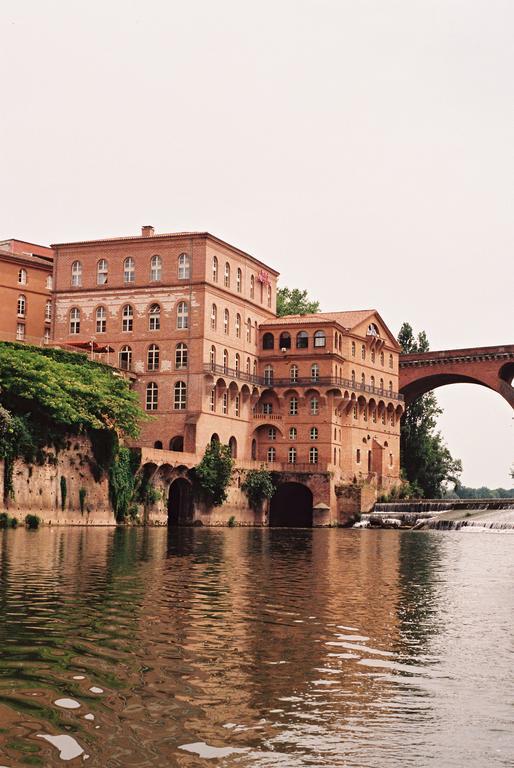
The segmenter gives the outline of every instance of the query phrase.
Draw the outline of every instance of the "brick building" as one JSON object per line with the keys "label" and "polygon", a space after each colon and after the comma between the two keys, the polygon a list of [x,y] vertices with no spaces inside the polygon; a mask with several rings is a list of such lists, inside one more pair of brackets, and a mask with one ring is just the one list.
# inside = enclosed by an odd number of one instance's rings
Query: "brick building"
{"label": "brick building", "polygon": [[2,298],[0,305],[0,339],[6,341],[25,341],[38,345],[49,342],[51,335],[52,303],[51,294],[52,286],[53,252],[51,248],[15,239],[0,240],[0,287]]}

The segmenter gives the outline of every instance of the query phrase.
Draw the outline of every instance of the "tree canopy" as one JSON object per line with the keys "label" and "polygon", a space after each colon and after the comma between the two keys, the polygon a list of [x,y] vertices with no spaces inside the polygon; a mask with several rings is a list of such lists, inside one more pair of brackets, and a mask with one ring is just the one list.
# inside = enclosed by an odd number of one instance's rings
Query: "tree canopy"
{"label": "tree canopy", "polygon": [[[457,483],[462,470],[462,461],[453,458],[442,437],[440,432],[436,431],[438,417],[442,412],[433,393],[428,393],[419,397],[407,407],[401,421],[401,433],[400,444],[402,469],[406,478],[420,494],[428,498],[440,497],[443,493],[445,482]],[[410,324],[404,323],[399,331],[398,340],[404,353],[412,353],[429,351],[429,343],[426,334],[423,330],[416,337]]]}
{"label": "tree canopy", "polygon": [[308,296],[308,291],[295,288],[291,289],[284,287],[277,290],[277,314],[279,317],[298,314],[303,315],[316,313],[320,311],[319,301],[311,300]]}

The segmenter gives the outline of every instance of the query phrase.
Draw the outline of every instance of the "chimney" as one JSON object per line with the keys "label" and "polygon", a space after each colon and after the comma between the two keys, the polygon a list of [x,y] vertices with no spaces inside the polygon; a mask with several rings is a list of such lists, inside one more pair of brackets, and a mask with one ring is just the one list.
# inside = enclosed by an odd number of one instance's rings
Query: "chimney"
{"label": "chimney", "polygon": [[142,226],[141,235],[143,237],[150,237],[154,236],[154,227],[150,225],[144,225],[146,226]]}

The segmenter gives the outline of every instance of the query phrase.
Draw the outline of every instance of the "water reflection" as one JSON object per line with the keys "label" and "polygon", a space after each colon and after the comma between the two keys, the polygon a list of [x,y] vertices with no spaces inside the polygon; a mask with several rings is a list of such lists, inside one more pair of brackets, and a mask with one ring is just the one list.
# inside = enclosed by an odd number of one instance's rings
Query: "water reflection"
{"label": "water reflection", "polygon": [[0,649],[0,763],[7,766],[80,764],[107,767],[229,765],[252,766],[457,766],[510,765],[514,752],[512,732],[512,620],[514,616],[512,537],[384,531],[225,529],[68,529],[4,531],[0,535]]}

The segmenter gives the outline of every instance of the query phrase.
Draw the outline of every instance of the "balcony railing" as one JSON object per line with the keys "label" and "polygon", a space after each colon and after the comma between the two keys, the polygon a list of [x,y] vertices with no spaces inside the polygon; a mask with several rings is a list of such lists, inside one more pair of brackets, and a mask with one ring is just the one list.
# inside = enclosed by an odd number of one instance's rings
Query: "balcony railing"
{"label": "balcony railing", "polygon": [[213,373],[218,374],[254,384],[257,385],[262,385],[262,377],[244,372],[239,369],[233,369],[222,365],[216,364],[204,363],[203,369],[205,373]]}

